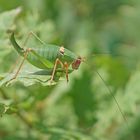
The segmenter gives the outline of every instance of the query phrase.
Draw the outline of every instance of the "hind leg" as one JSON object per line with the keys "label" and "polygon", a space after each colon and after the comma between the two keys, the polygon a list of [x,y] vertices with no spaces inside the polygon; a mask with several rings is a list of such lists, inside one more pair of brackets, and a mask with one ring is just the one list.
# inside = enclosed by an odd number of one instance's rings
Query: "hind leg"
{"label": "hind leg", "polygon": [[21,63],[16,72],[14,76],[9,82],[15,79],[16,79],[16,78],[18,75],[24,63],[24,62],[26,59],[28,55],[28,53],[32,50],[30,48],[26,49],[26,50],[24,54],[24,57]]}

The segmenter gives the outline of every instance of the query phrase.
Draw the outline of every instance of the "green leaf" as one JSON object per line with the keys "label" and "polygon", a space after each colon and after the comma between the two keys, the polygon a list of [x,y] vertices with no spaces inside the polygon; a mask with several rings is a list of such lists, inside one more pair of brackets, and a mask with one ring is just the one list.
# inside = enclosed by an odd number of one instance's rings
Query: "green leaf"
{"label": "green leaf", "polygon": [[12,27],[14,21],[17,16],[17,14],[18,16],[21,11],[21,8],[19,8],[21,7],[17,8],[13,10],[4,12],[5,13],[0,14],[0,36],[4,34],[3,33]]}
{"label": "green leaf", "polygon": [[4,86],[4,85],[8,86],[16,82],[20,82],[26,86],[31,86],[31,85],[39,83],[45,86],[47,86],[48,84],[48,86],[56,84],[57,80],[61,77],[57,76],[59,77],[56,76],[54,80],[54,82],[50,83],[50,79],[51,77],[50,72],[46,71],[42,71],[43,73],[42,75],[41,71],[38,71],[33,73],[29,72],[26,72],[18,74],[17,78],[13,80],[11,80],[14,76],[16,74],[7,74],[4,76],[3,77],[1,76],[0,86]]}

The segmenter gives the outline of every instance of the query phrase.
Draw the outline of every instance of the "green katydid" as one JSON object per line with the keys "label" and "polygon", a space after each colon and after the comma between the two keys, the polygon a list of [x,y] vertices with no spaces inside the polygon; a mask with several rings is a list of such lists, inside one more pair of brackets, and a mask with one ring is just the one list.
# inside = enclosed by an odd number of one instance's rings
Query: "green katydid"
{"label": "green katydid", "polygon": [[[59,72],[61,73],[65,73],[67,81],[68,81],[68,74],[74,70],[77,70],[82,62],[84,62],[85,59],[79,56],[78,56],[71,51],[63,47],[54,45],[47,44],[40,40],[38,36],[32,32],[31,31],[29,35],[32,35],[39,40],[42,44],[43,45],[38,48],[27,48],[25,49],[19,46],[16,41],[14,35],[14,33],[12,33],[10,39],[12,44],[16,50],[19,54],[20,55],[24,57],[24,58],[19,67],[15,75],[11,80],[16,78],[26,58],[27,61],[36,67],[45,70],[47,70],[51,76],[50,82],[52,82],[55,77],[55,73]],[[96,72],[101,79],[104,83],[108,90],[108,91],[112,97],[113,97],[119,110],[125,122],[127,123],[126,117],[121,109],[121,108],[114,95],[113,95],[111,90],[106,83],[106,82],[98,72],[97,70]],[[29,37],[28,36],[25,42],[27,42],[27,41]]]}
{"label": "green katydid", "polygon": [[[68,73],[74,71],[72,70],[77,70],[79,67],[81,62],[85,60],[83,59],[67,49],[66,48],[54,45],[46,44],[42,41],[32,32],[29,34],[31,34],[37,38],[42,44],[43,45],[38,48],[29,48],[25,49],[20,47],[15,40],[14,35],[14,33],[12,33],[10,39],[12,44],[16,50],[19,54],[20,55],[24,57],[24,58],[15,75],[12,79],[15,79],[17,76],[26,58],[32,65],[33,65],[38,68],[45,70],[53,71],[52,72],[50,82],[52,82],[54,78],[55,74],[55,72],[60,71],[58,72],[63,71],[61,72],[65,73],[67,81],[68,81]],[[27,40],[26,41],[27,43]]]}

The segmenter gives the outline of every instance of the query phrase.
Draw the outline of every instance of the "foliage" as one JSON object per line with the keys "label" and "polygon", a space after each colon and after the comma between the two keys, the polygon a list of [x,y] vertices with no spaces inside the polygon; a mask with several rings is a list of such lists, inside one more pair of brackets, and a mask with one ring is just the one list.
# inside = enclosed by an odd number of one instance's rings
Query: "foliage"
{"label": "foliage", "polygon": [[[140,5],[139,1],[123,0],[114,1],[104,0],[92,0],[82,1],[76,0],[66,1],[62,0],[58,1],[45,0],[39,1],[30,0],[30,1],[25,0],[21,2],[17,0],[13,0],[12,4],[2,0],[0,2],[0,64],[0,126],[0,139],[5,140],[27,139],[34,140],[38,139],[45,140],[107,140],[138,140],[140,136],[139,130],[140,128],[140,113],[139,109],[140,105],[140,88],[139,84],[140,78],[140,68],[139,61],[140,57],[139,22]],[[19,58],[17,53],[12,46],[8,38],[13,30],[14,31],[19,44],[23,44],[29,31],[33,31],[44,41],[52,44],[63,45],[75,53],[85,57],[86,61],[78,70],[71,73],[69,83],[66,83],[64,76],[60,79],[56,77],[56,83],[48,87],[48,82],[42,82],[50,78],[50,73],[45,70],[43,76],[39,74],[40,69],[38,69],[27,62],[25,62],[24,66],[16,79],[7,84],[13,75],[10,71],[15,62]],[[38,48],[40,44],[35,38],[30,38],[27,47],[33,46]],[[127,121],[125,121],[114,100],[113,95],[116,98]],[[100,79],[100,74],[104,80]],[[19,66],[16,63],[16,68]]]}

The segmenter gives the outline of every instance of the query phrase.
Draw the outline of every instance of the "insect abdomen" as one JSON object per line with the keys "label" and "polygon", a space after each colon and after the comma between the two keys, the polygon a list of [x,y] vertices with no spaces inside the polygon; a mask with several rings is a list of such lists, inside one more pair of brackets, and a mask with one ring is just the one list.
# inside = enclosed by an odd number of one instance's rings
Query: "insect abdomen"
{"label": "insect abdomen", "polygon": [[41,56],[45,59],[46,59],[51,62],[54,63],[55,61],[59,56],[59,47],[52,45],[47,45],[47,47],[42,47],[36,50],[39,55]]}
{"label": "insect abdomen", "polygon": [[[38,55],[44,59],[45,59],[51,63],[52,63],[52,66],[53,66],[53,65],[55,61],[59,56],[59,47],[52,45],[47,46],[49,45],[46,46],[48,47],[42,46],[38,48],[32,48]],[[42,69],[46,69],[48,68],[50,69],[50,67],[46,67],[48,66],[46,65],[44,65],[39,58],[31,53],[30,52],[27,58],[30,63],[35,66]],[[54,67],[51,67],[52,69]]]}

